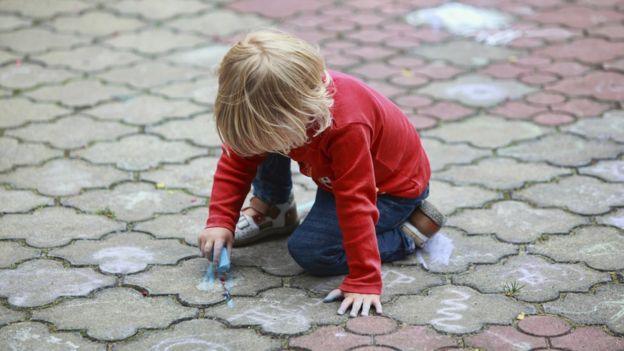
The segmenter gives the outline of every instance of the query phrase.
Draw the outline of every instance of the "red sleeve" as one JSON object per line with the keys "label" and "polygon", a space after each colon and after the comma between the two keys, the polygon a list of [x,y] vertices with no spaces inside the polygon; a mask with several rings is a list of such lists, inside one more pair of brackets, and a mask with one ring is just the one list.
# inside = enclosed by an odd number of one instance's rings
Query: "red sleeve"
{"label": "red sleeve", "polygon": [[266,154],[249,157],[242,157],[233,152],[229,147],[223,144],[221,154],[214,177],[209,206],[209,213],[205,228],[214,227],[220,227],[229,228],[234,234],[236,223],[238,220],[243,203],[251,187],[251,184],[256,174],[258,166],[267,156]]}
{"label": "red sleeve", "polygon": [[330,142],[328,149],[330,155],[334,177],[332,181],[332,189],[335,197],[338,221],[343,237],[343,244],[346,254],[349,273],[339,288],[343,291],[359,293],[382,294],[381,263],[375,229],[379,214],[376,204],[377,196],[374,170],[371,152],[372,129],[364,124],[356,123],[344,127],[338,130]]}

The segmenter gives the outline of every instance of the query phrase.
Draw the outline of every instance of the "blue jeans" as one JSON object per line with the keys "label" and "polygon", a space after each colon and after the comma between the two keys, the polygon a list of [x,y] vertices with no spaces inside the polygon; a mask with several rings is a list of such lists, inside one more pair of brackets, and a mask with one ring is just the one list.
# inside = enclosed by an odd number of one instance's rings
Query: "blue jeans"
{"label": "blue jeans", "polygon": [[[348,273],[348,269],[341,231],[339,227],[334,196],[331,192],[318,188],[313,206],[305,219],[291,235],[288,241],[288,250],[295,261],[310,274],[322,276],[344,274]],[[406,198],[385,194],[378,194],[376,203],[379,213],[379,220],[375,227],[380,255],[382,262],[390,262],[402,259],[415,252],[415,246],[413,240],[399,229],[400,225],[405,222],[413,211],[429,194],[429,187],[417,198]],[[270,203],[279,203],[286,202],[292,189],[292,184],[290,166],[291,159],[278,154],[270,154],[260,166],[253,182],[254,194],[264,201]]]}

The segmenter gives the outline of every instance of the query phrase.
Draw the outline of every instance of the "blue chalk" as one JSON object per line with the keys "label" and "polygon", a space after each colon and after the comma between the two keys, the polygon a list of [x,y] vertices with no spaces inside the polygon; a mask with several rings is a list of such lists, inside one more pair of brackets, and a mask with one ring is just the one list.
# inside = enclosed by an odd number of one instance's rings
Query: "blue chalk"
{"label": "blue chalk", "polygon": [[221,274],[229,272],[230,268],[230,264],[231,264],[228,252],[226,248],[224,247],[221,251],[220,259],[219,261],[219,265],[217,268],[217,272]]}

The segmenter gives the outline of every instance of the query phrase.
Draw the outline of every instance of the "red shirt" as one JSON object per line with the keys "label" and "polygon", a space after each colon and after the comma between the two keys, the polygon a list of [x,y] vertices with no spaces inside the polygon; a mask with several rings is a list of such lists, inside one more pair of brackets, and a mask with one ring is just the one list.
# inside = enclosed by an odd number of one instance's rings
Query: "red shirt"
{"label": "red shirt", "polygon": [[[339,288],[347,292],[381,294],[382,285],[380,256],[378,249],[375,228],[379,215],[376,203],[378,193],[410,198],[418,197],[427,187],[431,173],[428,159],[417,132],[405,115],[394,103],[357,78],[344,73],[327,69],[333,80],[330,90],[334,91],[334,105],[331,111],[333,125],[314,138],[308,138],[308,144],[290,151],[289,156],[299,163],[301,173],[311,177],[318,186],[333,193],[335,197],[339,226],[343,235],[343,243],[346,253],[349,273]],[[236,155],[227,145],[223,145],[214,179],[206,227],[224,227],[234,232],[242,206],[257,170],[258,165],[266,158],[267,154],[244,158]],[[313,130],[308,130],[308,137],[313,136]]]}

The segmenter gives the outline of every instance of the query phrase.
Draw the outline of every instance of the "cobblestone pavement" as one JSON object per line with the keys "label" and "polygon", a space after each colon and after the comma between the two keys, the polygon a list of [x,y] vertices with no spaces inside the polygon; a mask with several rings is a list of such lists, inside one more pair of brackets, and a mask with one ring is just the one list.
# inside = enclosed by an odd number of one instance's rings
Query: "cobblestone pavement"
{"label": "cobblestone pavement", "polygon": [[[430,350],[445,349],[530,350],[624,350],[624,80],[624,2],[617,0],[471,0],[453,4],[437,0],[354,0],[350,1],[206,0],[0,0],[0,350],[224,350],[299,349],[322,350]],[[233,307],[227,306],[219,289],[198,290],[207,261],[199,257],[195,239],[204,221],[220,144],[210,115],[216,87],[213,69],[232,41],[247,30],[270,26],[281,27],[320,45],[330,67],[355,75],[393,99],[403,109],[422,136],[434,170],[430,198],[449,215],[448,225],[424,251],[384,267],[384,316],[351,319],[336,314],[337,304],[322,304],[320,298],[342,279],[309,277],[288,257],[284,237],[233,251]],[[309,204],[315,193],[315,183],[305,179],[293,164],[296,198],[300,205]]]}

